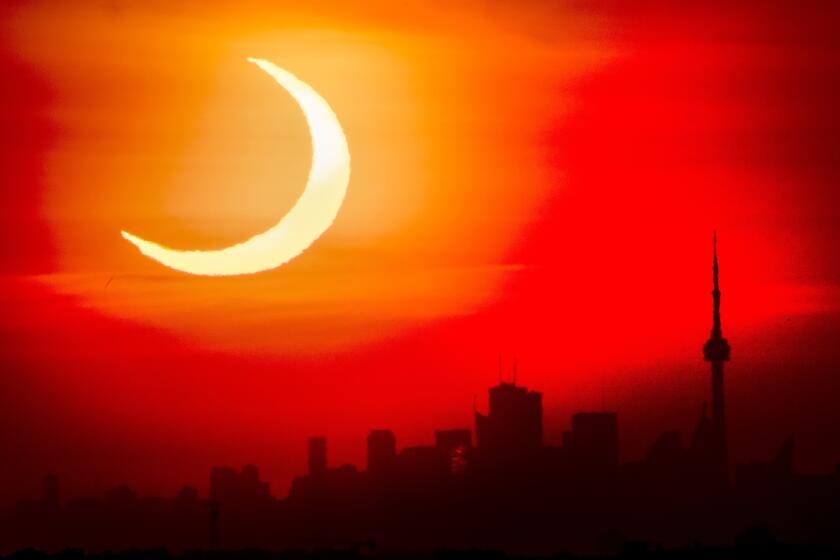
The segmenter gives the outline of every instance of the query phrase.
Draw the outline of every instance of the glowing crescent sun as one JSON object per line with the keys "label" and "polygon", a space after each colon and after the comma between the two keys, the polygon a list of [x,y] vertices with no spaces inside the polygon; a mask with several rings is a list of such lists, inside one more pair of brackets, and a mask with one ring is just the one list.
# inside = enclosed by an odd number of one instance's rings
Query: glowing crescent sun
{"label": "glowing crescent sun", "polygon": [[312,145],[312,164],[306,187],[292,209],[273,227],[241,243],[217,250],[175,250],[122,231],[122,236],[137,247],[141,253],[170,268],[196,275],[211,275],[220,276],[250,274],[279,267],[304,251],[327,230],[335,219],[345,197],[350,177],[350,157],[346,139],[336,115],[328,104],[313,88],[290,73],[265,60],[248,58],[288,91],[300,105],[309,126]]}

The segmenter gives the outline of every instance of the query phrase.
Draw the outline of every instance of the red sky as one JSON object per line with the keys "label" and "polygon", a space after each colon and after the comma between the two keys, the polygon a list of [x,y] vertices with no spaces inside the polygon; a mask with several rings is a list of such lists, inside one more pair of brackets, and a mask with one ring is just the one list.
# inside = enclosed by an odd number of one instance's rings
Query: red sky
{"label": "red sky", "polygon": [[[340,1],[293,6],[267,2],[223,3],[208,11],[194,3],[90,4],[13,2],[0,12],[0,64],[11,85],[0,89],[0,179],[6,199],[0,210],[0,330],[0,447],[0,502],[34,492],[42,472],[58,471],[70,493],[95,492],[128,480],[143,493],[172,493],[185,482],[205,489],[210,465],[255,462],[282,496],[290,477],[303,471],[305,436],[328,435],[331,463],[363,463],[364,437],[370,428],[391,427],[402,445],[431,442],[433,428],[471,425],[472,399],[498,380],[497,355],[518,356],[520,381],[545,393],[548,442],[557,443],[572,411],[605,407],[619,411],[624,459],[636,459],[662,428],[689,431],[708,392],[708,374],[700,352],[711,322],[711,231],[719,230],[724,332],[733,346],[727,389],[733,456],[740,461],[768,457],[789,432],[797,437],[800,468],[827,470],[840,461],[837,396],[840,259],[835,248],[840,235],[838,76],[837,10],[803,8],[792,2],[621,2],[520,3],[472,2],[455,9],[421,2],[375,3],[351,10]],[[246,55],[267,58],[312,84],[333,106],[346,131],[354,164],[348,198],[334,226],[306,254],[276,271],[244,278],[206,279],[173,273],[135,253],[118,235],[120,228],[182,248],[222,246],[274,224],[298,196],[310,164],[305,124],[293,102],[242,61]]]}

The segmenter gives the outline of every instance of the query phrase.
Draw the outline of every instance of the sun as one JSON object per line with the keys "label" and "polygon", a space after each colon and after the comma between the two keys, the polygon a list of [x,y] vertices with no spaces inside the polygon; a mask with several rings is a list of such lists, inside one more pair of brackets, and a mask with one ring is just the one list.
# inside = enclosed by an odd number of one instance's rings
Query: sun
{"label": "sun", "polygon": [[224,276],[251,274],[277,268],[302,253],[329,228],[337,216],[346,195],[350,176],[350,157],[347,141],[337,116],[327,102],[310,86],[289,72],[268,61],[255,58],[248,58],[288,91],[299,104],[308,123],[312,145],[312,165],[305,189],[291,210],[273,227],[241,243],[217,250],[176,250],[143,239],[125,231],[121,231],[122,237],[137,247],[141,253],[170,268],[195,275]]}

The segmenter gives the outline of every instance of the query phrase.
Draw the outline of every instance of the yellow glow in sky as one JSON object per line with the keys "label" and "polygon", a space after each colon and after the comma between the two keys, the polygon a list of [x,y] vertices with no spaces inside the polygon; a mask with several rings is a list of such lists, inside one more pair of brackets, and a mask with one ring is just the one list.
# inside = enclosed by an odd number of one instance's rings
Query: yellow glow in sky
{"label": "yellow glow in sky", "polygon": [[273,269],[287,262],[301,253],[315,241],[334,221],[346,194],[350,175],[350,157],[345,136],[337,117],[325,100],[308,85],[290,73],[265,60],[248,58],[271,76],[297,100],[309,124],[312,144],[312,165],[306,188],[296,203],[283,219],[270,229],[243,242],[223,249],[183,251],[167,248],[122,231],[122,236],[137,247],[143,254],[173,269],[197,275],[225,276],[247,274]]}

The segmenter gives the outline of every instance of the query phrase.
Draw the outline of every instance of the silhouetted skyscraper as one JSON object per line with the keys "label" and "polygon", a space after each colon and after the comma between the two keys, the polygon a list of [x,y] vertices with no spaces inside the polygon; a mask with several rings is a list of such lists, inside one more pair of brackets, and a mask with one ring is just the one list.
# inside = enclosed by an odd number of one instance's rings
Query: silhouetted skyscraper
{"label": "silhouetted skyscraper", "polygon": [[228,467],[215,467],[211,468],[210,487],[210,499],[224,507],[232,506],[234,507],[259,505],[271,499],[269,483],[259,480],[259,471],[255,465],[246,465],[240,472]]}
{"label": "silhouetted skyscraper", "polygon": [[577,464],[590,472],[612,470],[618,466],[618,441],[617,418],[616,413],[599,412],[573,414],[571,434],[565,439],[571,455]]}
{"label": "silhouetted skyscraper", "polygon": [[472,444],[471,431],[466,429],[435,430],[435,447],[445,453],[449,459],[450,472],[455,475],[461,475],[466,472],[467,464],[467,457]]}
{"label": "silhouetted skyscraper", "polygon": [[467,448],[471,447],[471,432],[467,429],[448,429],[444,430],[435,430],[435,446],[440,449],[450,452],[458,448]]}
{"label": "silhouetted skyscraper", "polygon": [[308,440],[308,468],[310,476],[319,476],[326,472],[327,468],[327,442],[326,437],[310,437]]}
{"label": "silhouetted skyscraper", "polygon": [[718,463],[717,468],[722,469],[725,477],[727,466],[726,432],[724,398],[724,362],[730,359],[730,347],[728,342],[722,335],[720,309],[721,293],[719,287],[719,270],[717,254],[717,239],[715,234],[713,240],[713,326],[709,338],[704,347],[704,359],[711,363],[712,383],[712,424],[714,431],[716,457],[712,459]]}
{"label": "silhouetted skyscraper", "polygon": [[685,451],[682,445],[679,432],[671,431],[665,431],[660,434],[652,445],[647,450],[645,456],[645,462],[650,465],[659,466],[665,466],[673,468],[683,460]]}
{"label": "silhouetted skyscraper", "polygon": [[388,472],[393,469],[396,459],[396,438],[391,430],[372,430],[367,437],[367,465],[368,471],[372,474],[377,475]]}
{"label": "silhouetted skyscraper", "polygon": [[506,455],[512,459],[523,452],[533,452],[539,450],[542,446],[543,427],[542,422],[542,394],[511,383],[502,382],[489,390],[489,413],[486,415],[476,412],[475,416],[476,428],[476,444],[479,449]]}

